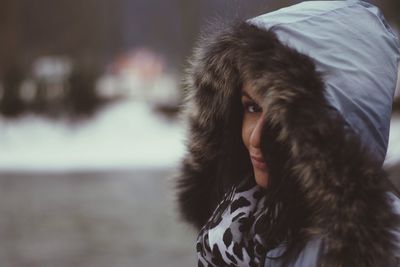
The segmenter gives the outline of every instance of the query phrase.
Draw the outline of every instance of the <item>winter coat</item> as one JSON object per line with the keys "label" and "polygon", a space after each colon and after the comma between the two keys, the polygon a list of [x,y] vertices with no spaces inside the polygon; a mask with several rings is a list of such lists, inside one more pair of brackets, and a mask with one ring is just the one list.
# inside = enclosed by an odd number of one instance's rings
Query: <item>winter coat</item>
{"label": "winter coat", "polygon": [[222,26],[203,37],[192,58],[186,81],[187,91],[185,114],[188,125],[187,152],[183,160],[177,184],[180,210],[184,219],[201,230],[225,195],[233,185],[239,184],[250,168],[248,155],[241,140],[241,124],[240,89],[245,79],[253,82],[257,94],[263,97],[262,107],[265,112],[263,138],[263,154],[270,169],[270,177],[284,188],[291,188],[292,201],[282,189],[275,191],[278,199],[298,202],[301,213],[308,217],[301,223],[301,232],[307,233],[307,242],[290,262],[272,258],[282,253],[284,246],[269,250],[263,263],[264,267],[275,266],[311,267],[396,266],[399,255],[400,200],[388,188],[387,176],[382,168],[387,148],[391,110],[400,56],[400,43],[377,7],[362,1],[309,1],[285,8],[242,22]]}

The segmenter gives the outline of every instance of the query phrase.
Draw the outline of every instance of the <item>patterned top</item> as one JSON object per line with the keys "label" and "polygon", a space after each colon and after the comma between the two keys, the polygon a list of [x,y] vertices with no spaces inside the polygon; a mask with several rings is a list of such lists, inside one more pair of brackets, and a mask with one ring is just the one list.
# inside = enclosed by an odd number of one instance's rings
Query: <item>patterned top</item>
{"label": "patterned top", "polygon": [[255,231],[257,222],[261,211],[262,204],[265,198],[263,188],[255,184],[254,179],[249,179],[240,185],[232,187],[225,195],[206,224],[201,229],[197,239],[197,243],[196,247],[198,260],[198,267],[206,267],[211,266],[215,267],[228,266],[234,266],[251,267],[260,266],[260,261],[264,260],[265,249],[259,236]]}

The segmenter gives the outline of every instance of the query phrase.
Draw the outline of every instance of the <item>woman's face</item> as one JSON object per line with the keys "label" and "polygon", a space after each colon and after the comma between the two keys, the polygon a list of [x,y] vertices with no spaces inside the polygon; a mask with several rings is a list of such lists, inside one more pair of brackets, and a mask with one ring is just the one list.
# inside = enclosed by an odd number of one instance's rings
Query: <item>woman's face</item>
{"label": "woman's face", "polygon": [[267,187],[268,181],[268,176],[267,167],[261,152],[260,142],[261,137],[261,133],[263,126],[263,111],[260,105],[262,99],[258,96],[253,93],[251,89],[251,85],[249,83],[245,83],[242,89],[241,97],[241,101],[243,109],[242,135],[242,139],[249,153],[253,168],[255,179],[257,184],[265,188]]}

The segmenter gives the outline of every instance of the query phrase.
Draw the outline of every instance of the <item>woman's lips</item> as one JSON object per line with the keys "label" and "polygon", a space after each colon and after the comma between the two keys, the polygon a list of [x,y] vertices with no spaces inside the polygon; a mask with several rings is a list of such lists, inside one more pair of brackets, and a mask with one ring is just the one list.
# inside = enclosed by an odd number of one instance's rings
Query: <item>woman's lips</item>
{"label": "woman's lips", "polygon": [[261,170],[266,170],[267,168],[266,164],[263,159],[262,157],[255,156],[251,155],[251,160],[254,167]]}

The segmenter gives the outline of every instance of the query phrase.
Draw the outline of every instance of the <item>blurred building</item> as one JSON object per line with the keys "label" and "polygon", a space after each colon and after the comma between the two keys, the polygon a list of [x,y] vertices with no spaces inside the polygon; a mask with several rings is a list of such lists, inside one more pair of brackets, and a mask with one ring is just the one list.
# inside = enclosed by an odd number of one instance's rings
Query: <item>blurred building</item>
{"label": "blurred building", "polygon": [[[291,0],[279,1],[273,1],[257,0],[253,1],[235,0],[223,0],[219,1],[209,0],[182,0],[160,1],[136,0],[89,0],[79,1],[59,0],[55,1],[49,0],[0,0],[0,75],[10,64],[18,64],[26,66],[38,57],[53,55],[67,56],[90,64],[103,65],[111,60],[115,55],[138,46],[146,46],[160,53],[165,54],[167,61],[178,70],[190,51],[201,27],[217,17],[224,19],[249,17],[300,1]],[[400,20],[398,15],[400,8],[399,1],[391,0],[380,0],[375,3],[383,9],[386,16],[394,23]]]}

